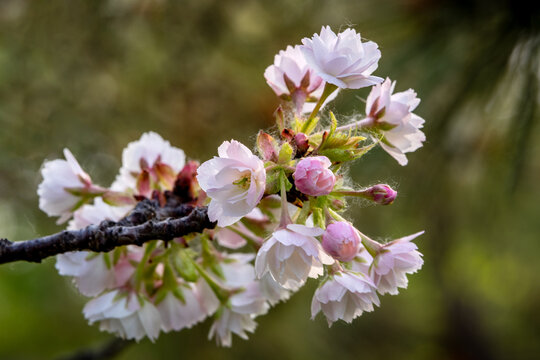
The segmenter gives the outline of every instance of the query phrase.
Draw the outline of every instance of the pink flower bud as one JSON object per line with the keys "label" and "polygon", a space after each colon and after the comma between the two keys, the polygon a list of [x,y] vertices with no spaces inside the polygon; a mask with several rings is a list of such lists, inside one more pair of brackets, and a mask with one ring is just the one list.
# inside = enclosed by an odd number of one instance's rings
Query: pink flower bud
{"label": "pink flower bud", "polygon": [[330,255],[339,261],[348,262],[354,258],[358,252],[361,244],[361,239],[353,226],[346,222],[336,222],[331,224],[327,227],[325,232],[322,236],[322,245],[324,250]]}
{"label": "pink flower bud", "polygon": [[295,187],[301,192],[308,195],[315,196],[328,195],[332,190],[336,180],[335,176],[329,168],[331,164],[330,160],[324,156],[318,156],[305,158],[298,162],[293,176],[295,180]]}
{"label": "pink flower bud", "polygon": [[340,199],[335,198],[331,200],[330,207],[334,210],[338,210],[336,211],[342,210],[346,207],[346,203],[344,200],[340,200]]}
{"label": "pink flower bud", "polygon": [[294,140],[297,147],[297,151],[302,154],[306,153],[309,147],[309,138],[303,133],[298,133],[294,136]]}
{"label": "pink flower bud", "polygon": [[366,196],[375,202],[382,205],[387,205],[392,204],[397,196],[397,191],[393,190],[389,185],[383,184],[379,184],[371,187],[364,192]]}
{"label": "pink flower bud", "polygon": [[257,147],[260,154],[264,160],[269,161],[277,162],[278,158],[278,153],[279,149],[277,144],[273,137],[267,133],[263,131],[259,131],[257,138]]}

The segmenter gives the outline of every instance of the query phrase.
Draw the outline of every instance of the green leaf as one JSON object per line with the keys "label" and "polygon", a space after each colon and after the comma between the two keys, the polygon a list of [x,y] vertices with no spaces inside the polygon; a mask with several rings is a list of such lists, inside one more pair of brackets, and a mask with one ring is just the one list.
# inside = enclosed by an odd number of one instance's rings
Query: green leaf
{"label": "green leaf", "polygon": [[344,149],[327,149],[320,151],[320,154],[327,157],[330,161],[334,163],[338,162],[338,163],[350,161],[355,159],[355,155],[354,155],[353,151]]}
{"label": "green leaf", "polygon": [[300,132],[301,132],[307,135],[308,135],[315,130],[315,129],[318,124],[319,119],[318,117],[314,117],[314,118],[306,120],[305,122],[302,122],[299,133]]}

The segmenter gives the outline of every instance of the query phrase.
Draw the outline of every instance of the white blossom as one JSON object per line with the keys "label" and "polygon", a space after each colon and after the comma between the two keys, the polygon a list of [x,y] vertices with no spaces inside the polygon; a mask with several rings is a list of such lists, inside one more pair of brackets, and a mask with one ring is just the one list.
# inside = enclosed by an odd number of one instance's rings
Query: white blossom
{"label": "white blossom", "polygon": [[123,294],[118,289],[104,294],[88,302],[82,311],[90,324],[99,322],[100,330],[116,334],[125,339],[133,339],[138,341],[147,336],[152,342],[159,336],[161,324],[160,313],[153,304],[137,295],[133,293]]}
{"label": "white blossom", "polygon": [[211,199],[208,210],[208,216],[211,221],[217,221],[218,227],[224,227],[233,224],[252,211],[260,201],[265,191],[266,175],[263,162],[246,147],[237,141],[233,140],[223,143],[218,149],[219,156],[205,162],[198,168],[197,179],[201,187]]}
{"label": "white blossom", "polygon": [[[105,261],[105,257],[109,257],[109,254],[98,253],[94,253],[86,251],[72,252],[57,255],[56,268],[60,275],[74,277],[74,282],[81,293],[86,296],[95,296],[107,289],[111,289],[118,286],[122,286],[131,276],[134,271],[134,269],[130,261],[142,258],[142,248],[135,246],[130,246],[126,248],[126,253],[122,255],[114,265]],[[73,214],[74,218],[69,222],[68,230],[78,230],[93,224],[98,224],[104,220],[118,221],[123,217],[131,207],[114,207],[107,204],[100,198],[96,198],[93,205],[84,205]]]}
{"label": "white blossom", "polygon": [[250,262],[253,258],[253,254],[242,254],[238,253],[227,255],[221,264],[221,268],[224,279],[218,280],[224,287],[236,292],[228,300],[227,304],[220,307],[216,314],[215,320],[209,332],[209,339],[215,337],[218,344],[222,346],[231,346],[233,333],[247,340],[247,332],[254,332],[257,323],[253,320],[258,316],[266,313],[269,307],[267,300],[261,290],[260,283],[255,278],[255,272],[253,266]]}
{"label": "white blossom", "polygon": [[293,289],[303,285],[308,276],[315,278],[323,274],[323,269],[322,264],[330,264],[335,261],[323,251],[320,243],[315,237],[323,234],[324,230],[318,228],[295,224],[290,224],[286,227],[275,231],[259,250],[255,264],[257,275],[260,279],[268,271],[279,284],[288,289]]}
{"label": "white blossom", "polygon": [[157,306],[161,316],[162,322],[161,326],[163,331],[168,332],[172,330],[180,330],[184,328],[190,328],[195,324],[202,321],[208,316],[214,313],[219,306],[219,301],[204,279],[199,279],[198,283],[188,283],[181,286],[182,299],[180,299],[173,294],[173,292],[169,292],[166,296]]}
{"label": "white blossom", "polygon": [[398,294],[398,288],[407,288],[408,284],[407,274],[415,273],[422,267],[423,263],[422,254],[417,251],[417,246],[410,241],[424,233],[423,231],[393,241],[383,245],[374,258],[370,269],[370,273],[377,287],[377,291],[381,294],[388,293],[394,295]]}
{"label": "white blossom", "polygon": [[107,266],[103,256],[108,256],[108,254],[96,254],[84,251],[78,252],[70,252],[63,254],[57,256],[56,268],[61,276],[73,276],[77,287],[82,294],[86,296],[94,296],[98,295],[106,289],[114,288],[115,282],[114,272]]}
{"label": "white blossom", "polygon": [[83,171],[80,165],[68,149],[64,149],[64,155],[67,160],[58,159],[45,162],[41,170],[43,181],[39,184],[37,192],[39,197],[39,208],[50,216],[60,216],[58,223],[62,223],[69,219],[73,211],[84,202],[84,196],[91,196],[90,192],[94,190],[91,179],[87,173]]}
{"label": "white blossom", "polygon": [[[325,83],[321,77],[317,75],[307,63],[303,54],[299,46],[289,46],[284,50],[280,51],[275,57],[274,64],[269,66],[265,71],[264,76],[268,84],[274,91],[276,95],[287,100],[291,100],[296,106],[297,112],[307,113],[312,111],[316,103],[323,93]],[[332,100],[338,95],[335,91],[330,97],[326,99],[325,104]]]}
{"label": "white blossom", "polygon": [[101,197],[96,197],[93,204],[85,204],[73,213],[73,219],[69,222],[68,227],[69,230],[78,230],[94,224],[98,224],[105,220],[115,221],[116,222],[126,216],[129,211],[134,207],[132,206],[112,206],[104,202]]}
{"label": "white blossom", "polygon": [[209,332],[209,339],[215,337],[218,344],[219,345],[228,347],[232,345],[232,335],[233,333],[244,339],[248,338],[246,332],[254,332],[257,325],[254,319],[257,316],[266,313],[268,309],[268,305],[260,289],[259,283],[254,281],[246,285],[244,291],[234,295],[229,300],[229,305],[221,308]]}
{"label": "white blossom", "polygon": [[301,49],[309,66],[325,81],[334,85],[340,88],[347,88],[356,89],[373,85],[382,82],[382,78],[370,75],[376,70],[381,54],[376,43],[371,41],[363,42],[361,36],[353,29],[349,28],[342,32],[336,35],[328,26],[322,27],[320,35],[316,34],[310,39],[305,37],[302,41],[303,45]]}
{"label": "white blossom", "polygon": [[279,284],[272,276],[269,272],[268,272],[263,275],[259,281],[262,293],[270,305],[273,306],[277,304],[278,302],[288,300],[293,292],[298,291],[299,287],[288,289]]}
{"label": "white blossom", "polygon": [[186,157],[184,151],[178,148],[174,147],[155,132],[148,132],[143,134],[139,140],[129,143],[122,153],[122,165],[120,172],[111,188],[116,191],[134,191],[147,197],[153,188],[168,190],[172,189],[176,176],[183,168],[186,162]]}
{"label": "white blossom", "polygon": [[424,133],[420,130],[423,126],[424,120],[412,112],[417,107],[420,102],[412,88],[406,91],[392,94],[396,83],[387,78],[384,83],[374,86],[369,95],[366,102],[366,107],[367,121],[372,120],[377,127],[382,130],[384,136],[380,144],[385,151],[397,160],[400,165],[406,165],[408,161],[405,153],[414,151],[421,147],[426,138]]}
{"label": "white blossom", "polygon": [[311,311],[313,318],[322,310],[328,322],[329,326],[334,322],[341,319],[349,323],[355,318],[359,316],[365,311],[373,311],[373,304],[379,306],[379,300],[375,291],[375,287],[371,279],[358,273],[347,271],[342,271],[333,275],[317,289],[312,300]]}

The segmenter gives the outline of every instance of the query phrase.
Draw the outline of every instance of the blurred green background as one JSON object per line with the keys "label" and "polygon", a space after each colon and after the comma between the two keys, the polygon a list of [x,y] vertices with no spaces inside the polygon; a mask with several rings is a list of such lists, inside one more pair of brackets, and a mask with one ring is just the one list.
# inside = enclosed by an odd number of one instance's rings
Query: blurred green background
{"label": "blurred green background", "polygon": [[[398,201],[390,207],[357,205],[349,213],[363,232],[381,238],[399,237],[425,229],[427,233],[416,241],[425,256],[425,268],[410,278],[410,286],[398,296],[383,296],[380,310],[365,314],[350,325],[338,323],[329,329],[322,316],[311,322],[309,308],[315,281],[259,319],[259,327],[247,342],[235,337],[232,349],[223,349],[206,340],[209,322],[187,331],[162,335],[154,345],[147,340],[126,347],[118,359],[190,358],[205,359],[466,359],[537,359],[540,354],[540,147],[539,136],[540,26],[538,2],[495,0],[409,0],[405,1],[289,0],[256,1],[222,0],[122,0],[62,1],[0,0],[0,236],[20,241],[60,230],[39,208],[36,192],[42,160],[60,157],[62,148],[69,147],[97,183],[110,184],[120,165],[122,147],[150,129],[158,132],[193,158],[204,160],[212,156],[221,142],[234,137],[252,147],[257,129],[271,127],[277,100],[263,79],[263,72],[278,51],[329,24],[336,30],[351,25],[380,46],[383,56],[376,74],[397,80],[397,91],[414,88],[423,101],[416,112],[426,119],[426,146],[409,156],[409,165],[403,168],[378,148],[349,169],[354,181],[361,186],[384,181],[399,187]],[[40,265],[19,263],[0,266],[0,359],[45,359],[63,356],[85,348],[98,347],[112,337],[87,325],[81,313],[84,301],[67,279],[56,274],[53,258]],[[343,117],[364,112],[365,90],[343,92],[330,107]]]}

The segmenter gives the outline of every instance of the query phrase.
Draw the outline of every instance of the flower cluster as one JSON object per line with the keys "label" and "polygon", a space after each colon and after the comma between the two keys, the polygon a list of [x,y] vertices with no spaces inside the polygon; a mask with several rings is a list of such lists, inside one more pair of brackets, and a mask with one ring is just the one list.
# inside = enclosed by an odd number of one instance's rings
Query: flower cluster
{"label": "flower cluster", "polygon": [[[424,261],[412,240],[423,232],[384,243],[377,242],[362,233],[343,217],[349,197],[361,197],[381,206],[395,202],[397,192],[385,183],[357,189],[341,170],[344,163],[359,159],[378,144],[402,165],[408,163],[405,154],[419,148],[425,139],[420,129],[424,120],[412,113],[419,102],[413,89],[393,94],[395,83],[373,75],[381,55],[376,42],[365,42],[353,28],[337,34],[324,26],[320,33],[280,52],[263,75],[282,103],[276,112],[277,134],[259,131],[255,153],[236,140],[226,141],[217,149],[217,156],[199,165],[155,133],[147,133],[127,146],[122,157],[122,166],[114,183],[108,188],[95,185],[68,150],[64,151],[66,159],[46,162],[42,169],[43,181],[39,186],[40,208],[48,214],[69,222],[68,229],[79,229],[106,221],[119,221],[129,215],[139,201],[150,201],[164,208],[170,202],[208,207],[208,217],[218,227],[167,241],[157,239],[140,246],[123,246],[106,253],[77,252],[58,255],[56,267],[61,275],[70,276],[82,294],[91,298],[82,311],[90,323],[98,323],[100,328],[124,338],[139,340],[146,337],[153,341],[163,332],[189,328],[209,317],[212,322],[208,336],[224,346],[231,346],[233,334],[245,339],[256,327],[255,317],[266,313],[274,305],[287,299],[311,278],[320,281],[311,304],[312,318],[322,311],[329,325],[340,319],[348,322],[379,305],[379,295],[398,293],[398,289],[407,287],[407,275],[420,269]],[[319,124],[321,108],[337,96],[339,90],[370,87],[371,91],[366,102],[366,116],[362,119],[338,127],[338,119],[330,112],[330,126],[325,128]]]}

